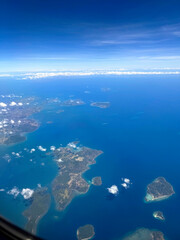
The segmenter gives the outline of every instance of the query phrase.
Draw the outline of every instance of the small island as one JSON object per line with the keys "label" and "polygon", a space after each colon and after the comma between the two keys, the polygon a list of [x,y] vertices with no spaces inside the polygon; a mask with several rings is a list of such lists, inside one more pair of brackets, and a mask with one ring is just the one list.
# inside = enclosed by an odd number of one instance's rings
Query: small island
{"label": "small island", "polygon": [[70,100],[66,100],[60,103],[61,106],[66,106],[64,107],[72,106],[76,106],[83,105],[86,103],[80,99],[68,99]]}
{"label": "small island", "polygon": [[90,104],[90,105],[94,107],[103,108],[103,109],[106,108],[110,107],[110,103],[108,102],[94,102]]}
{"label": "small island", "polygon": [[168,198],[174,194],[176,194],[175,193],[171,184],[167,182],[165,178],[163,177],[158,177],[151,183],[147,186],[147,190],[145,198],[145,202],[160,201]]}
{"label": "small island", "polygon": [[100,176],[96,176],[98,177],[94,177],[92,180],[92,184],[96,186],[101,186],[102,184],[102,180]]}
{"label": "small island", "polygon": [[77,239],[80,240],[89,240],[93,238],[95,234],[94,228],[93,225],[88,224],[84,226],[78,228],[77,233]]}
{"label": "small island", "polygon": [[141,240],[139,239],[144,240],[165,240],[164,234],[161,232],[156,230],[152,230],[145,228],[140,228],[138,229],[134,232],[127,235],[126,237],[122,238],[122,240]]}
{"label": "small island", "polygon": [[52,183],[52,193],[54,197],[56,205],[57,210],[61,211],[65,209],[70,203],[74,197],[80,194],[84,194],[88,191],[90,186],[88,182],[81,175],[88,170],[89,166],[96,163],[95,159],[102,154],[102,151],[93,149],[86,147],[82,146],[78,146],[78,142],[71,142],[66,147],[62,147],[58,148],[53,152],[54,158],[59,168],[59,172],[57,176]]}
{"label": "small island", "polygon": [[23,213],[23,214],[27,219],[28,220],[25,226],[25,229],[29,232],[33,234],[36,234],[37,228],[37,226],[42,217],[47,213],[50,206],[51,201],[51,197],[49,193],[47,188],[40,188],[35,191],[32,197],[32,202],[28,209],[26,209]]}
{"label": "small island", "polygon": [[155,211],[154,213],[153,211],[153,217],[159,220],[164,221],[165,219],[164,214],[163,216],[163,212],[159,211]]}

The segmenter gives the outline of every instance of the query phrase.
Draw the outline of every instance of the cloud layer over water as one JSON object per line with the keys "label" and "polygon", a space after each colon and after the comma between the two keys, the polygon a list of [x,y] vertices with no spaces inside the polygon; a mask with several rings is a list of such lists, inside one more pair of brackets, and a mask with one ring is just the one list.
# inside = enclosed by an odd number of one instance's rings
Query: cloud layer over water
{"label": "cloud layer over water", "polygon": [[[142,71],[133,71],[127,70],[129,71],[124,70],[122,71],[116,70],[118,71],[113,70],[103,71],[95,71],[97,70],[89,71],[71,71],[63,72],[65,71],[46,72],[36,72],[20,74],[10,74],[8,75],[0,74],[0,78],[3,77],[13,77],[22,79],[26,80],[27,79],[38,79],[52,77],[62,77],[85,76],[94,76],[113,75],[117,76],[128,75],[180,75],[180,71],[177,69],[178,70],[168,69],[163,69],[165,70],[161,70],[157,71],[156,70]],[[11,106],[16,103],[10,103],[12,104]],[[0,103],[0,104],[4,104],[2,103]]]}

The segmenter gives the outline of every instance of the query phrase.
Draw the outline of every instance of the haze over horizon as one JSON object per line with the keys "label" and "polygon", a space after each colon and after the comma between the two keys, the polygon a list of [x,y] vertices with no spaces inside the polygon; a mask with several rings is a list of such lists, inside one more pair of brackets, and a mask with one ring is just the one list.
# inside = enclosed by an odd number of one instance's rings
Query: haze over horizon
{"label": "haze over horizon", "polygon": [[180,3],[178,0],[157,1],[129,0],[124,1],[112,0],[113,1],[101,0],[97,1],[93,0],[81,1],[83,0],[74,1],[70,0],[66,1],[48,0],[44,1],[40,0],[25,1],[21,0],[14,1],[8,0],[1,4],[0,14],[1,26],[0,36],[1,40],[0,49],[0,72],[33,71],[86,71],[99,70],[106,71],[110,70],[129,69],[133,70],[142,69],[180,69],[180,47],[179,43],[180,37],[180,19],[179,15]]}

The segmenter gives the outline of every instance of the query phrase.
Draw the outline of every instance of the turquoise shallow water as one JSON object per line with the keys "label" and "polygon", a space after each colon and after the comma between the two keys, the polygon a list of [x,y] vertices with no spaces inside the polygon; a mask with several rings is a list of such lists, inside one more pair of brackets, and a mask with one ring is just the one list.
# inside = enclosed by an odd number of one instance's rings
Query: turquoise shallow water
{"label": "turquoise shallow water", "polygon": [[[79,140],[81,144],[93,148],[103,150],[103,154],[97,158],[97,163],[91,167],[84,175],[85,179],[90,180],[95,176],[102,176],[103,185],[99,187],[91,186],[87,194],[76,197],[63,213],[56,212],[53,200],[49,211],[39,224],[38,234],[46,239],[76,239],[76,231],[79,226],[89,223],[94,225],[96,234],[94,239],[102,240],[117,239],[139,227],[158,229],[164,232],[168,239],[176,240],[180,239],[178,227],[180,212],[179,202],[180,198],[179,192],[180,186],[179,176],[180,162],[180,80],[178,76],[137,76],[127,77],[106,77],[53,79],[32,81],[10,81],[1,80],[0,94],[16,93],[26,96],[55,97],[66,99],[71,95],[75,98],[79,98],[86,102],[86,105],[74,107],[64,107],[65,112],[58,114],[53,111],[42,111],[33,117],[41,122],[41,127],[36,131],[27,135],[27,141],[10,147],[0,147],[1,155],[14,151],[18,152],[25,147],[31,148],[38,145],[48,148],[52,145],[58,146],[62,144],[64,146],[71,141]],[[14,160],[7,164],[1,157],[0,162],[1,173],[0,178],[1,188],[9,189],[15,186],[22,188],[27,187],[35,189],[39,182],[43,186],[50,184],[57,173],[57,166],[50,156],[45,158],[39,153],[32,164],[29,160],[29,155],[24,154],[24,158]],[[163,176],[173,185],[176,195],[165,201],[147,204],[143,201],[147,184],[159,176]],[[4,192],[0,192],[0,210],[1,214],[23,227],[25,222],[21,212],[27,207],[23,199],[19,198],[14,199]],[[107,109],[101,109],[89,106],[91,101],[111,101],[111,107]],[[115,183],[120,189],[118,196],[112,199],[107,198],[108,194],[106,188],[110,186]],[[166,222],[161,222],[153,218],[152,213],[156,210],[162,210],[166,218]],[[120,188],[122,177],[131,178],[132,186],[127,190]],[[112,90],[105,92],[101,91],[101,88],[109,88]],[[52,124],[45,123],[52,120]],[[83,93],[87,90],[91,93]],[[46,163],[43,167],[41,162]]]}

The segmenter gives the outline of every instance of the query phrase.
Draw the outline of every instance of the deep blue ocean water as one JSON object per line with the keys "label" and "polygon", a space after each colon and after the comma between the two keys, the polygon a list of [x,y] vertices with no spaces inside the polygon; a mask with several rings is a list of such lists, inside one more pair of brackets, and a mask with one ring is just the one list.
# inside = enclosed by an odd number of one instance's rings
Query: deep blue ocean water
{"label": "deep blue ocean water", "polygon": [[[64,107],[64,112],[57,114],[53,111],[43,111],[33,116],[42,123],[37,131],[27,134],[27,141],[8,147],[0,147],[1,156],[6,153],[17,152],[26,147],[30,148],[39,145],[49,148],[52,144],[58,147],[61,143],[64,147],[67,143],[77,140],[85,146],[101,150],[104,152],[83,176],[87,180],[91,180],[95,176],[101,176],[103,183],[101,187],[91,186],[87,194],[76,197],[64,212],[56,212],[53,200],[49,211],[39,223],[38,235],[46,239],[54,240],[59,239],[71,240],[76,239],[76,231],[78,227],[89,223],[94,225],[96,234],[94,239],[103,240],[120,239],[129,232],[141,227],[161,230],[170,240],[179,240],[180,195],[179,191],[180,185],[180,76],[150,76],[95,77],[47,79],[35,80],[9,80],[5,79],[0,81],[0,94],[19,94],[25,96],[38,96],[42,98],[54,98],[67,99],[72,95],[86,102],[85,105],[73,107]],[[40,153],[36,158],[36,163],[32,164],[26,156],[22,159],[16,159],[8,163],[0,158],[0,188],[10,189],[14,186],[21,188],[27,187],[35,189],[39,182],[42,186],[49,185],[58,172],[56,164],[51,157],[43,159]],[[158,176],[164,176],[173,186],[176,194],[167,200],[153,203],[145,204],[143,200],[146,192],[146,186]],[[0,192],[0,213],[20,226],[24,226],[26,221],[21,214],[26,207],[25,202],[19,198],[15,199],[4,192]],[[120,189],[118,196],[112,199],[107,198],[108,193],[106,188],[114,184]],[[90,106],[91,101],[109,101],[111,104],[110,108],[102,109]],[[152,213],[156,210],[162,210],[167,221],[161,222],[153,218]],[[131,188],[125,190],[120,187],[122,177],[128,177],[132,182]],[[100,88],[110,88],[110,91],[104,92]],[[46,121],[52,121],[52,124],[47,124]],[[40,164],[44,162],[44,167]]]}

